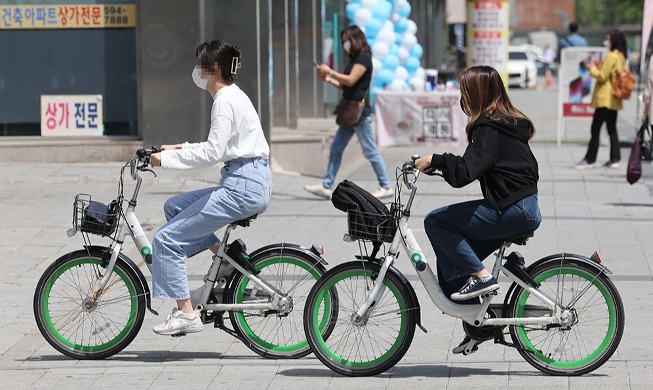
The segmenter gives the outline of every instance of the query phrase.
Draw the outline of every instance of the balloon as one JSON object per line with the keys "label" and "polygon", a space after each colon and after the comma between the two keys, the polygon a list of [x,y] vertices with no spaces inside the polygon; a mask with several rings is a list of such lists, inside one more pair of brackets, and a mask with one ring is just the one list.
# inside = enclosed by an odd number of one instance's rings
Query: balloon
{"label": "balloon", "polygon": [[361,8],[355,12],[354,18],[355,24],[359,26],[359,27],[364,26],[366,25],[368,21],[372,18],[372,14],[370,10],[366,8]]}
{"label": "balloon", "polygon": [[406,88],[406,83],[402,80],[398,79],[394,79],[386,88],[392,91],[404,91]]}
{"label": "balloon", "polygon": [[381,21],[375,18],[371,18],[367,23],[365,26],[366,33],[366,37],[368,40],[368,45],[369,43],[370,38],[375,38],[378,33],[381,29],[382,25]]}
{"label": "balloon", "polygon": [[394,75],[395,74],[395,79],[401,79],[399,80],[405,81],[409,78],[409,74],[408,70],[404,67],[400,65],[396,68]]}
{"label": "balloon", "polygon": [[396,24],[401,18],[399,14],[397,12],[393,12],[391,18],[390,18],[392,22]]}
{"label": "balloon", "polygon": [[389,1],[385,0],[380,0],[377,5],[373,10],[373,16],[381,21],[384,21],[388,19],[392,13],[392,5]]}
{"label": "balloon", "polygon": [[411,90],[415,91],[422,92],[425,90],[425,80],[421,78],[417,77],[411,77],[408,83],[411,89]]}
{"label": "balloon", "polygon": [[398,22],[396,22],[395,27],[395,32],[400,34],[405,32],[408,27],[408,23],[406,18],[400,18]]}
{"label": "balloon", "polygon": [[394,0],[394,11],[396,12],[401,9],[407,4],[407,0]]}
{"label": "balloon", "polygon": [[346,15],[349,20],[354,20],[355,15],[357,11],[361,8],[360,4],[356,3],[349,3],[346,7]]}
{"label": "balloon", "polygon": [[422,57],[423,53],[423,49],[421,45],[418,43],[416,43],[410,51],[410,55],[413,57],[417,58],[418,60]]}
{"label": "balloon", "polygon": [[348,0],[348,3],[352,4],[353,3],[360,4],[361,2],[361,0]]}
{"label": "balloon", "polygon": [[378,59],[374,57],[372,57],[372,67],[373,71],[372,75],[373,79],[377,73],[378,74],[383,68],[383,63]]}
{"label": "balloon", "polygon": [[374,44],[372,48],[372,52],[373,56],[380,60],[381,60],[387,55],[389,51],[389,47],[385,42],[381,41],[379,41],[377,36],[377,40]]}
{"label": "balloon", "polygon": [[394,31],[394,29],[395,27],[393,22],[389,20],[386,20],[384,23],[384,29],[388,29],[392,31]]}
{"label": "balloon", "polygon": [[376,38],[377,42],[380,41],[384,42],[388,45],[392,45],[395,41],[395,34],[393,30],[384,28],[377,34]]}
{"label": "balloon", "polygon": [[375,86],[370,89],[370,102],[373,104],[376,95],[378,91],[383,91],[383,88],[378,86]]}
{"label": "balloon", "polygon": [[424,79],[424,80],[426,79],[426,75],[425,70],[422,66],[418,67],[414,74],[414,77],[418,77]]}
{"label": "balloon", "polygon": [[409,73],[410,74],[414,74],[416,70],[420,67],[420,61],[416,57],[412,56],[405,61],[404,66]]}
{"label": "balloon", "polygon": [[402,8],[398,10],[398,14],[402,17],[407,18],[410,13],[412,8],[411,7],[410,3],[406,2],[405,6]]}
{"label": "balloon", "polygon": [[393,44],[390,46],[389,53],[389,54],[393,54],[397,56],[398,58],[399,54],[399,46],[397,44]]}
{"label": "balloon", "polygon": [[417,42],[417,38],[412,34],[405,33],[402,39],[401,46],[408,50],[411,50]]}
{"label": "balloon", "polygon": [[394,71],[400,63],[399,59],[396,55],[392,54],[388,54],[383,60],[382,62],[383,66],[384,69],[388,69],[389,70]]}
{"label": "balloon", "polygon": [[361,3],[362,7],[367,8],[371,10],[375,8],[377,5],[379,1],[377,0],[362,0]]}
{"label": "balloon", "polygon": [[399,50],[399,54],[398,56],[401,64],[405,63],[406,61],[410,56],[410,54],[408,50],[404,47],[400,47]]}
{"label": "balloon", "polygon": [[378,73],[377,77],[377,81],[376,79],[377,85],[378,85],[382,87],[389,84],[393,81],[395,75],[394,72],[387,69],[383,69]]}
{"label": "balloon", "polygon": [[415,35],[417,31],[417,26],[415,22],[413,20],[407,19],[407,26],[406,33],[409,33]]}

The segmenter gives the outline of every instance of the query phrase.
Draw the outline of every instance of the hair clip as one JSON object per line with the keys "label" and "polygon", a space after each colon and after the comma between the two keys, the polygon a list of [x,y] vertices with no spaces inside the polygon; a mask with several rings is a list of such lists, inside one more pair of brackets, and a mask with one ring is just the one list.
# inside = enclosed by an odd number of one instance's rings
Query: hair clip
{"label": "hair clip", "polygon": [[232,59],[231,72],[232,75],[234,75],[238,73],[238,68],[239,70],[242,66],[242,64],[239,57],[234,56]]}

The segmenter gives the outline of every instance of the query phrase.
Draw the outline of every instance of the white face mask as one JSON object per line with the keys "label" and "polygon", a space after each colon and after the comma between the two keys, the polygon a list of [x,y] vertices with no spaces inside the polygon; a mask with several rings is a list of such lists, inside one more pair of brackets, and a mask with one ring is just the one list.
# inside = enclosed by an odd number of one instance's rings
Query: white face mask
{"label": "white face mask", "polygon": [[199,66],[195,66],[192,73],[192,78],[197,87],[201,89],[206,89],[208,81],[207,79],[203,79],[201,76],[201,70]]}
{"label": "white face mask", "polygon": [[609,50],[610,48],[610,41],[608,40],[604,40],[603,43],[604,47],[608,48]]}
{"label": "white face mask", "polygon": [[343,49],[344,49],[346,53],[350,53],[349,52],[351,48],[351,42],[349,41],[347,41],[343,43]]}

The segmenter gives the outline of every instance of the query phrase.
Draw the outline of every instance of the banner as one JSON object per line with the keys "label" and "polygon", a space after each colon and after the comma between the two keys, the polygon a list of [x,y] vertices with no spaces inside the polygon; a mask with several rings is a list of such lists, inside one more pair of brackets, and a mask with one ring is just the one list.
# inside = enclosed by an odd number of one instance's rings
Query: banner
{"label": "banner", "polygon": [[467,52],[467,62],[468,66],[486,65],[495,68],[502,77],[506,86],[508,80],[507,63],[509,40],[510,36],[509,15],[510,1],[468,1],[468,12],[467,35],[468,39]]}
{"label": "banner", "polygon": [[460,109],[460,91],[424,92],[405,92],[379,91],[376,95],[375,104],[376,114],[377,144],[382,147],[387,146],[425,144],[444,144],[457,145],[466,144],[465,127],[469,118]]}
{"label": "banner", "polygon": [[83,5],[0,5],[0,29],[61,29],[84,28],[132,28],[136,26],[136,4],[85,4]]}
{"label": "banner", "polygon": [[41,95],[41,136],[102,136],[104,128],[103,123],[103,118],[102,95]]}

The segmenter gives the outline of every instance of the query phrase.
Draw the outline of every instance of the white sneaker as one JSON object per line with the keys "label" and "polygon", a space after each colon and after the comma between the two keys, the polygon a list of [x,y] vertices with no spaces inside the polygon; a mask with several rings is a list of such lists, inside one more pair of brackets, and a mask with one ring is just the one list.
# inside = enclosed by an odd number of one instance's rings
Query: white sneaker
{"label": "white sneaker", "polygon": [[589,163],[584,159],[583,159],[574,166],[575,169],[580,170],[592,169],[594,166],[594,164],[593,163]]}
{"label": "white sneaker", "polygon": [[200,318],[195,311],[193,314],[186,314],[177,308],[173,308],[172,313],[167,318],[163,324],[155,326],[153,330],[156,334],[163,335],[173,335],[199,332],[203,330],[204,326]]}
{"label": "white sneaker", "polygon": [[609,161],[608,161],[602,166],[606,168],[616,169],[620,167],[619,161],[611,160]]}
{"label": "white sneaker", "polygon": [[328,200],[332,199],[331,198],[332,192],[330,189],[324,188],[322,184],[318,184],[314,185],[305,185],[304,188],[307,191],[313,194]]}
{"label": "white sneaker", "polygon": [[391,188],[386,189],[381,187],[379,187],[376,191],[372,192],[373,196],[379,199],[386,198],[394,196],[394,190]]}

